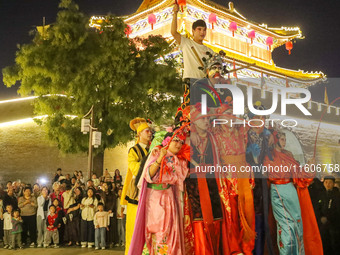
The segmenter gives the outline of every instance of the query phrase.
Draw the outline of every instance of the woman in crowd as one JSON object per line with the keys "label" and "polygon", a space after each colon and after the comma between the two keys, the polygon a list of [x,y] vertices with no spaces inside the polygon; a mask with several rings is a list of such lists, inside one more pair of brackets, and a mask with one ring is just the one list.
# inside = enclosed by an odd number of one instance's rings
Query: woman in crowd
{"label": "woman in crowd", "polygon": [[36,197],[34,198],[38,198],[40,195],[40,185],[37,183],[36,182],[33,186],[33,195]]}
{"label": "woman in crowd", "polygon": [[109,232],[107,235],[107,244],[109,244],[111,248],[113,245],[117,243],[117,230],[116,209],[115,211],[116,205],[116,199],[117,201],[116,195],[114,191],[112,191],[112,184],[108,182],[104,182],[102,186],[102,190],[101,197],[104,204],[104,211],[108,211],[109,213],[110,219]]}
{"label": "woman in crowd", "polygon": [[114,182],[116,185],[116,187],[118,183],[121,187],[122,183],[122,176],[120,175],[120,171],[121,170],[117,169],[116,168],[114,178]]}
{"label": "woman in crowd", "polygon": [[83,184],[85,184],[85,181],[82,171],[79,171],[78,174],[78,180]]}
{"label": "woman in crowd", "polygon": [[89,247],[87,248],[92,248],[94,244],[94,222],[93,224],[94,217],[98,203],[98,201],[96,197],[95,196],[95,191],[91,188],[90,187],[87,191],[87,195],[86,197],[82,199],[80,207],[82,209],[81,214],[81,240],[82,248]]}
{"label": "woman in crowd", "polygon": [[44,236],[46,228],[46,222],[48,211],[48,207],[51,202],[50,198],[49,197],[49,191],[47,187],[43,186],[41,190],[41,194],[37,199],[37,229],[38,233],[37,242],[37,247],[39,248],[43,246],[44,240]]}
{"label": "woman in crowd", "polygon": [[21,212],[21,216],[23,221],[23,223],[22,242],[26,244],[27,242],[28,232],[30,235],[30,247],[34,247],[35,246],[37,231],[36,215],[37,213],[37,203],[36,198],[31,194],[31,190],[29,187],[25,187],[27,188],[24,188],[23,196],[18,198],[18,206]]}
{"label": "woman in crowd", "polygon": [[53,183],[52,187],[53,191],[50,195],[50,197],[51,201],[52,201],[57,198],[60,203],[59,207],[60,206],[62,206],[63,202],[63,198],[62,193],[63,195],[61,184],[58,182],[54,182],[56,183]]}
{"label": "woman in crowd", "polygon": [[65,233],[64,240],[68,242],[67,246],[71,246],[72,244],[79,245],[80,241],[80,208],[81,202],[83,198],[83,192],[81,188],[77,186],[74,190],[74,201],[75,201],[72,205],[71,204],[67,210],[66,214],[66,218],[67,222],[65,226]]}

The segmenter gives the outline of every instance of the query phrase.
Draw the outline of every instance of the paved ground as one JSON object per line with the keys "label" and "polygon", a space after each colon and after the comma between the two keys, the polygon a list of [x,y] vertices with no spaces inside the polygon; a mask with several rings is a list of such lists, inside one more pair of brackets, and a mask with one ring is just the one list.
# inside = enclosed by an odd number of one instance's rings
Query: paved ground
{"label": "paved ground", "polygon": [[69,248],[61,248],[57,249],[53,248],[27,248],[20,250],[19,249],[15,250],[9,250],[1,248],[0,249],[0,254],[3,255],[12,255],[16,254],[30,255],[34,254],[35,255],[68,255],[89,254],[119,255],[123,255],[124,251],[123,250],[119,248],[103,250],[97,250],[85,248],[76,247],[74,247]]}

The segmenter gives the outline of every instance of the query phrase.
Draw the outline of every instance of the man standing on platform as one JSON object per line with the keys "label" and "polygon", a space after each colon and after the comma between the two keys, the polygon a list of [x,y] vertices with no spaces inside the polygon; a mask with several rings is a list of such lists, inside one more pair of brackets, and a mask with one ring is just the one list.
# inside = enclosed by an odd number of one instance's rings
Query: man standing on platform
{"label": "man standing on platform", "polygon": [[181,107],[182,111],[183,109],[190,104],[190,79],[200,79],[205,78],[206,74],[204,71],[204,63],[202,62],[202,58],[207,56],[206,52],[214,53],[211,49],[204,45],[203,42],[206,36],[207,26],[204,20],[198,20],[193,23],[192,28],[192,32],[193,40],[189,39],[181,34],[177,31],[177,15],[179,11],[179,7],[177,3],[174,5],[173,12],[174,12],[173,17],[171,28],[171,33],[174,38],[179,45],[183,53],[184,71],[183,77],[184,81],[185,90]]}
{"label": "man standing on platform", "polygon": [[148,150],[152,137],[152,133],[150,128],[148,124],[145,119],[141,118],[136,118],[130,121],[130,128],[134,131],[136,131],[138,136],[137,141],[135,145],[129,149],[128,158],[128,168],[125,180],[121,198],[121,205],[127,205],[126,218],[126,243],[125,254],[128,254],[129,248],[133,234],[135,223],[136,216],[138,205],[138,191],[137,187],[135,183],[135,179],[139,169],[141,161],[148,154]]}

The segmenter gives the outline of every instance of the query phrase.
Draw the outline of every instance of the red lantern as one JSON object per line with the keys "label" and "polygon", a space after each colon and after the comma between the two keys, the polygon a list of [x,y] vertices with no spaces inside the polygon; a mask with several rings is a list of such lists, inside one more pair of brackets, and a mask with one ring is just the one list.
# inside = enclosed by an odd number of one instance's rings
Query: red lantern
{"label": "red lantern", "polygon": [[186,5],[186,0],[177,0],[177,3],[180,7],[182,12],[184,12],[184,8]]}
{"label": "red lantern", "polygon": [[209,23],[213,24],[212,25],[212,29],[214,29],[214,23],[218,22],[217,21],[217,17],[216,14],[212,13],[209,15]]}
{"label": "red lantern", "polygon": [[229,25],[229,29],[232,33],[232,34],[234,38],[234,34],[237,29],[237,23],[235,22],[231,22]]}
{"label": "red lantern", "polygon": [[273,38],[271,37],[267,37],[266,41],[266,45],[269,46],[269,50],[271,50],[271,45],[273,45]]}
{"label": "red lantern", "polygon": [[127,26],[124,31],[125,31],[125,33],[127,36],[128,38],[131,33],[132,33],[132,29],[130,25],[127,25]]}
{"label": "red lantern", "polygon": [[148,17],[148,23],[151,24],[151,27],[153,31],[153,25],[156,24],[156,18],[155,14],[150,14]]}
{"label": "red lantern", "polygon": [[286,50],[290,51],[289,52],[289,56],[291,53],[292,48],[293,50],[293,43],[291,41],[287,41],[289,42],[286,42]]}
{"label": "red lantern", "polygon": [[254,40],[256,35],[254,30],[253,30],[249,32],[248,33],[248,38],[252,39],[251,40],[251,44],[253,44],[253,38]]}

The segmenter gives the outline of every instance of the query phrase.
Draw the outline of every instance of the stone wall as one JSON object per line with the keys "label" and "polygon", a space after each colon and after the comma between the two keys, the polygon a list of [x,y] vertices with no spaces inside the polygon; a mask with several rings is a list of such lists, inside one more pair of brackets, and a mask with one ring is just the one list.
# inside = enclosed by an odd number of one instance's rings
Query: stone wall
{"label": "stone wall", "polygon": [[103,169],[108,169],[111,175],[113,176],[114,174],[115,169],[119,169],[121,174],[123,178],[124,181],[125,179],[126,173],[128,165],[128,160],[127,162],[128,156],[128,152],[129,148],[133,146],[134,142],[133,141],[125,145],[120,145],[113,149],[109,149],[105,150],[104,155],[104,161],[103,165],[104,165]]}
{"label": "stone wall", "polygon": [[8,180],[15,180],[19,179],[24,182],[33,183],[40,177],[44,177],[50,181],[54,175],[58,167],[62,168],[64,174],[68,173],[72,174],[74,170],[82,170],[85,176],[87,176],[87,154],[65,155],[61,154],[55,144],[51,144],[46,138],[45,131],[39,126],[32,121],[27,123],[1,127],[0,128],[0,183],[4,183]]}

